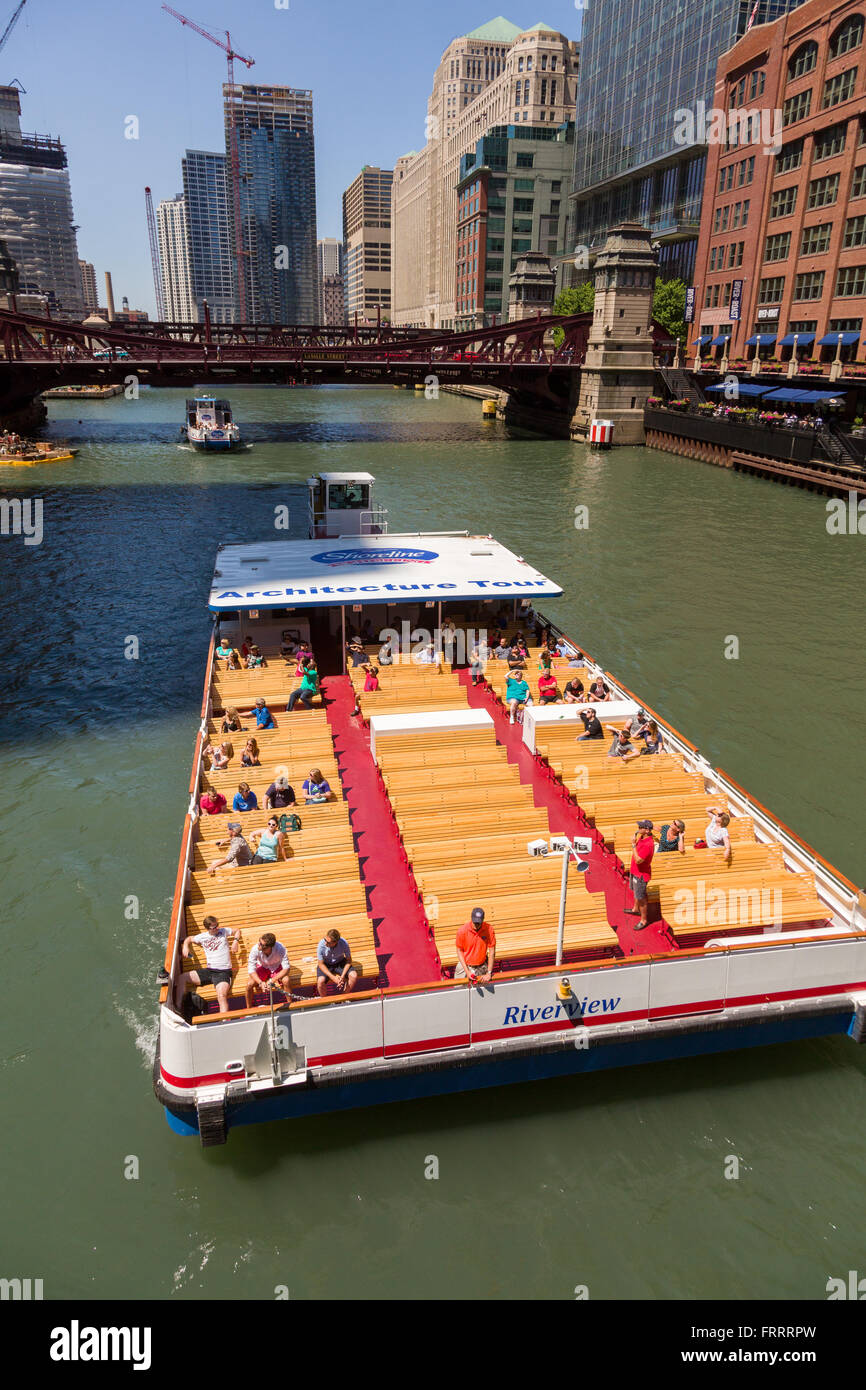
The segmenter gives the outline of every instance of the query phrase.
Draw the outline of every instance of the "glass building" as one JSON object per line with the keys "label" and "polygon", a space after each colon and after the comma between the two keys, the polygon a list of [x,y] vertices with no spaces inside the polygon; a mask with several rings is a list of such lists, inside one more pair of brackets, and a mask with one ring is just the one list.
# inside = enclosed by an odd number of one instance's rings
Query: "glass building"
{"label": "glass building", "polygon": [[677,145],[674,114],[678,108],[694,108],[701,101],[711,108],[718,58],[753,24],[766,23],[797,7],[803,0],[590,0],[584,22],[577,100],[572,232],[574,244],[597,250],[610,227],[624,220],[636,220],[649,227],[659,247],[660,275],[692,283],[706,161],[704,144]]}
{"label": "glass building", "polygon": [[[227,160],[231,149],[231,120],[233,115],[238,154],[243,257],[243,299],[246,321],[262,323],[313,324],[318,318],[318,273],[317,269],[315,165],[312,91],[285,87],[237,86],[224,86]],[[230,197],[229,208],[232,222],[234,211]]]}
{"label": "glass building", "polygon": [[213,323],[233,323],[234,312],[231,228],[229,220],[226,183],[226,161],[225,154],[188,149],[182,162],[184,198],[186,210],[191,295],[197,322],[204,320],[203,303],[207,301]]}

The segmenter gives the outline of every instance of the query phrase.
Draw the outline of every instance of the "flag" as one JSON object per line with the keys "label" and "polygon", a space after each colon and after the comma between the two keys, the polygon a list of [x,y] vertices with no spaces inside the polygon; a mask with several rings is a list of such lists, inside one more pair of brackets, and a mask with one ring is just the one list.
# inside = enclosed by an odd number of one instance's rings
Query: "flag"
{"label": "flag", "polygon": [[748,21],[745,32],[748,33],[754,22],[759,6],[760,0],[755,0],[755,3]]}

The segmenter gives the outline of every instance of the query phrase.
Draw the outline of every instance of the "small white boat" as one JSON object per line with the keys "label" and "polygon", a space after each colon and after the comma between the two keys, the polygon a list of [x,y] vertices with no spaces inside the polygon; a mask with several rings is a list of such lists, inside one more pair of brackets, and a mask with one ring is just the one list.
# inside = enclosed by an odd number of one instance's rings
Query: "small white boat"
{"label": "small white boat", "polygon": [[240,432],[233,420],[229,401],[212,397],[201,397],[186,400],[186,419],[182,432],[193,447],[206,450],[230,450],[241,446]]}

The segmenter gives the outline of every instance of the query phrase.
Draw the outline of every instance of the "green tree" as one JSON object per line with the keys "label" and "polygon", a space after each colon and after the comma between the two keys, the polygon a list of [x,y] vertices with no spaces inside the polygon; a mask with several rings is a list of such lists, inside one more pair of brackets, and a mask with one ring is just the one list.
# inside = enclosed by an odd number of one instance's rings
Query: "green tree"
{"label": "green tree", "polygon": [[[553,314],[567,316],[593,311],[595,292],[592,282],[584,282],[576,286],[563,290],[557,298],[553,307]],[[553,329],[554,344],[558,349],[564,338],[564,331],[560,329]]]}
{"label": "green tree", "polygon": [[662,280],[658,279],[654,288],[652,313],[654,320],[667,330],[670,335],[684,343],[687,337],[688,328],[684,321],[686,286],[681,279]]}

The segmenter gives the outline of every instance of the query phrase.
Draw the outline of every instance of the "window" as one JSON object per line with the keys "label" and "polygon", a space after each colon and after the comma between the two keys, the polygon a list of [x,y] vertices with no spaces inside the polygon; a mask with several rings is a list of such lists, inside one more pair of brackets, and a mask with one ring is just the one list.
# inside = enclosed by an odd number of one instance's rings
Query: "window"
{"label": "window", "polygon": [[518,58],[518,64],[517,70],[520,74],[524,71],[524,60],[522,56]]}
{"label": "window", "polygon": [[533,168],[534,154],[525,152],[518,152],[516,155],[516,167],[521,168]]}
{"label": "window", "polygon": [[810,112],[811,106],[812,90],[808,89],[785,101],[782,108],[783,118],[783,126],[787,126],[806,118]]}
{"label": "window", "polygon": [[828,59],[832,60],[845,54],[860,46],[862,41],[864,25],[863,16],[856,15],[850,17],[842,23],[832,36],[830,41]]}
{"label": "window", "polygon": [[837,274],[837,279],[835,293],[837,297],[859,297],[866,293],[866,265],[841,267]]}
{"label": "window", "polygon": [[781,217],[792,214],[796,206],[797,198],[797,186],[792,186],[776,191],[772,196],[768,215],[769,219]]}
{"label": "window", "polygon": [[729,268],[736,268],[742,266],[744,251],[744,242],[732,243],[730,247],[729,264]]}
{"label": "window", "polygon": [[847,249],[866,245],[866,214],[846,220],[843,241],[843,248]]}
{"label": "window", "polygon": [[730,164],[725,168],[721,169],[719,175],[718,192],[721,193],[728,191],[733,185],[734,164]]}
{"label": "window", "polygon": [[780,174],[788,172],[800,167],[802,163],[804,142],[802,138],[783,146],[776,158],[775,174]]}
{"label": "window", "polygon": [[790,251],[791,235],[790,231],[766,237],[764,261],[778,261],[785,260],[788,256]]}
{"label": "window", "polygon": [[823,270],[803,273],[796,276],[792,298],[793,301],[799,301],[820,299],[823,292],[825,273]]}
{"label": "window", "polygon": [[784,275],[761,279],[759,287],[758,304],[763,305],[780,303],[784,293],[785,279]]}
{"label": "window", "polygon": [[729,224],[729,219],[731,211],[731,205],[726,205],[722,210],[721,231],[727,231]]}
{"label": "window", "polygon": [[724,268],[725,250],[724,246],[712,248],[710,256],[709,270],[712,272]]}
{"label": "window", "polygon": [[851,191],[851,199],[866,196],[866,164],[855,168]]}
{"label": "window", "polygon": [[797,335],[817,332],[817,320],[811,321],[799,320],[801,321],[789,321],[788,326],[788,333]]}
{"label": "window", "polygon": [[803,228],[801,241],[800,256],[823,254],[829,250],[833,223],[811,225]]}
{"label": "window", "polygon": [[828,327],[828,332],[833,333],[856,332],[860,332],[862,328],[862,319],[858,318],[842,319],[830,320]]}
{"label": "window", "polygon": [[810,210],[835,203],[837,197],[840,178],[840,174],[836,173],[810,182],[808,190],[807,208]]}
{"label": "window", "polygon": [[831,157],[838,154],[844,150],[846,141],[846,122],[840,122],[815,134],[814,159],[816,161]]}
{"label": "window", "polygon": [[516,213],[532,213],[534,208],[534,200],[530,198],[515,198],[513,201],[513,211]]}
{"label": "window", "polygon": [[724,307],[729,306],[731,298],[731,292],[732,282],[726,282],[724,286],[724,290],[722,302]]}
{"label": "window", "polygon": [[825,109],[848,99],[853,94],[857,70],[856,68],[851,68],[829,79],[825,84],[822,99],[822,109]]}
{"label": "window", "polygon": [[515,179],[513,184],[515,192],[532,192],[534,189],[534,179]]}
{"label": "window", "polygon": [[788,80],[793,81],[812,71],[816,67],[818,51],[818,43],[811,41],[802,45],[792,56],[788,65]]}
{"label": "window", "polygon": [[551,193],[553,194],[562,192],[561,191],[562,184],[561,180],[556,180],[551,183]]}

